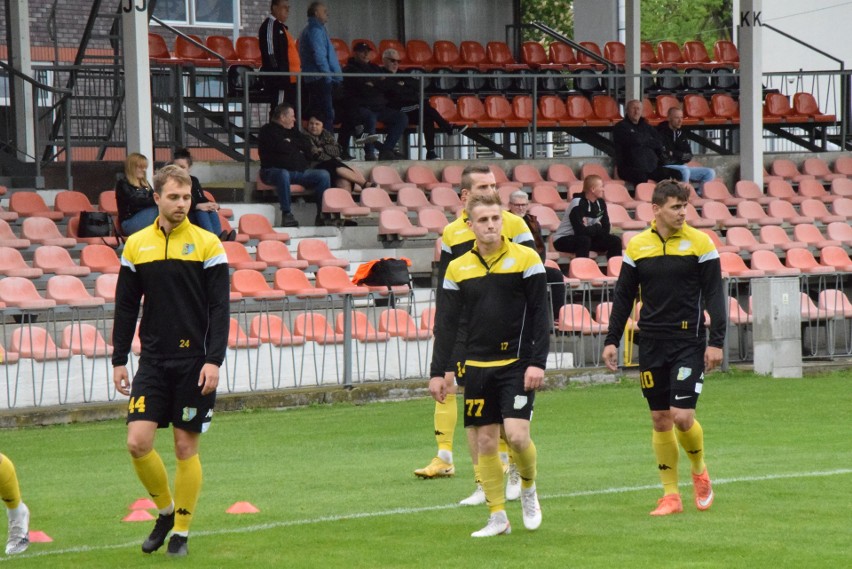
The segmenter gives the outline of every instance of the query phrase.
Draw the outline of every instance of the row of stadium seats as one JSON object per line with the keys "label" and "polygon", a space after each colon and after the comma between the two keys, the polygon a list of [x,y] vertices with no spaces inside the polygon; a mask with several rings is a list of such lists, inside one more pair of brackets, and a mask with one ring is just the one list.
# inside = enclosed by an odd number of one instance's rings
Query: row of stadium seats
{"label": "row of stadium seats", "polygon": [[[525,69],[553,69],[571,71],[579,69],[604,69],[603,59],[616,66],[624,66],[626,49],[621,41],[606,42],[602,50],[595,42],[584,41],[579,44],[587,51],[577,50],[562,42],[552,42],[547,49],[539,42],[527,41],[522,44],[520,62],[516,59],[506,42],[492,41],[483,45],[476,41],[461,41],[458,46],[449,40],[437,40],[432,45],[422,40],[412,39],[405,43],[392,39],[383,39],[377,45],[371,39],[355,38],[350,45],[338,37],[331,40],[342,68],[348,61],[356,44],[365,43],[372,48],[371,61],[381,65],[381,54],[387,49],[395,49],[400,55],[400,69],[416,68],[428,71],[437,68],[460,70],[473,69],[484,71],[499,69],[514,71]],[[714,59],[711,59],[704,44],[699,41],[687,41],[682,48],[673,41],[660,41],[655,48],[650,42],[641,42],[641,66],[647,69],[658,69],[662,67],[712,69],[720,67],[736,68],[739,64],[739,55],[735,44],[726,40],[718,40],[714,47]],[[155,63],[184,64],[215,67],[220,65],[219,61],[208,52],[178,35],[172,51],[161,34],[149,32],[149,55]],[[191,38],[224,58],[228,65],[241,64],[260,67],[260,52],[257,36],[240,36],[234,44],[228,36],[210,35],[204,39],[190,34]]]}

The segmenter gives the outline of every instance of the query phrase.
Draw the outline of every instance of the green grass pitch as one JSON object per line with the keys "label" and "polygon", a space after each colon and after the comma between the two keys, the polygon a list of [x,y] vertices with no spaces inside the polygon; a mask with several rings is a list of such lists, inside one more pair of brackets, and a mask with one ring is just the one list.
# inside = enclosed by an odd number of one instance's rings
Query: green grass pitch
{"label": "green grass pitch", "polygon": [[[131,503],[145,495],[126,454],[124,421],[3,431],[0,449],[16,463],[24,497],[32,512],[31,528],[52,536],[53,543],[34,543],[22,556],[0,558],[6,566],[50,568],[217,567],[394,568],[473,567],[600,568],[721,567],[815,568],[852,566],[850,535],[852,460],[849,371],[796,379],[764,379],[747,373],[709,374],[697,415],[705,429],[707,459],[717,498],[710,512],[698,512],[694,507],[687,459],[682,453],[680,473],[685,513],[661,519],[647,516],[661,493],[650,442],[650,419],[636,381],[625,379],[619,384],[572,387],[538,394],[532,434],[539,450],[539,490],[544,519],[539,532],[525,531],[517,502],[507,506],[514,533],[480,541],[468,536],[486,522],[486,507],[460,507],[455,504],[473,490],[472,471],[460,428],[455,434],[457,474],[453,479],[419,480],[411,473],[433,457],[432,399],[218,414],[202,442],[204,485],[190,538],[188,559],[172,561],[162,550],[148,557],[138,548],[154,523],[122,523]],[[175,470],[170,431],[160,431],[157,445],[172,475]],[[261,510],[257,515],[230,515],[224,511],[236,501],[249,501]]]}

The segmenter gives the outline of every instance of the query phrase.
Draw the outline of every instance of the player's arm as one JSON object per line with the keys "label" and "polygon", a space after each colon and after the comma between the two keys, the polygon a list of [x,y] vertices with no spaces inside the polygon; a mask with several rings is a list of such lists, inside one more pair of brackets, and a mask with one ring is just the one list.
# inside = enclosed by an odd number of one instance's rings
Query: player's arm
{"label": "player's arm", "polygon": [[608,332],[603,345],[618,347],[639,289],[638,273],[633,260],[626,253],[620,274],[615,288],[612,311],[610,317]]}
{"label": "player's arm", "polygon": [[705,303],[705,307],[709,314],[711,321],[708,345],[705,352],[705,371],[710,371],[721,364],[723,356],[723,347],[727,324],[724,287],[721,275],[721,269],[718,253],[714,248],[711,254],[703,256],[699,263],[701,288]]}
{"label": "player's arm", "polygon": [[[209,326],[210,331],[205,362],[220,367],[225,359],[230,323],[229,304],[229,277],[227,259],[222,249],[221,253],[215,254],[207,260],[204,272],[206,291],[208,302]],[[217,248],[221,249],[221,245],[217,244]]]}
{"label": "player's arm", "polygon": [[131,382],[126,365],[136,325],[142,293],[140,282],[132,264],[122,256],[122,262],[116,287],[116,292],[112,341],[113,345],[113,354],[112,358],[113,370],[113,380],[117,391],[123,395],[129,395]]}
{"label": "player's arm", "polygon": [[549,349],[549,341],[550,337],[547,296],[547,280],[543,265],[536,257],[536,262],[525,271],[523,280],[525,297],[531,325],[530,340],[532,344],[530,352],[530,360],[524,376],[524,386],[526,390],[533,390],[538,388],[542,385]]}
{"label": "player's arm", "polygon": [[430,370],[430,378],[444,380],[445,372],[449,371],[450,360],[456,343],[456,332],[458,328],[462,306],[462,294],[458,287],[458,284],[449,278],[446,278],[442,286],[443,292],[443,301],[440,306],[436,308],[433,355]]}

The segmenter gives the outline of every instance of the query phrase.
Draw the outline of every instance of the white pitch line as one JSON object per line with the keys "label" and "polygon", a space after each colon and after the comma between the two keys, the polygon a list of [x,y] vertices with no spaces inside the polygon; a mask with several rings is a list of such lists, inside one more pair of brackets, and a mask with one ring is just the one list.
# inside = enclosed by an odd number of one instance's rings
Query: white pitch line
{"label": "white pitch line", "polygon": [[[364,512],[320,517],[307,519],[272,522],[222,530],[192,531],[192,537],[249,533],[287,527],[308,525],[339,521],[391,516],[399,514],[407,515],[435,511],[465,508],[456,503],[415,508],[398,508],[373,512]],[[852,469],[835,469],[836,470],[750,476],[713,479],[713,485],[768,481],[801,478],[825,477],[852,474]],[[119,544],[94,546],[81,546],[41,552],[29,552],[19,555],[0,558],[0,563],[17,559],[29,558],[127,548],[140,546],[138,541]],[[539,499],[547,500],[615,494],[659,489],[659,484],[625,487],[618,487],[553,494],[540,494]]]}

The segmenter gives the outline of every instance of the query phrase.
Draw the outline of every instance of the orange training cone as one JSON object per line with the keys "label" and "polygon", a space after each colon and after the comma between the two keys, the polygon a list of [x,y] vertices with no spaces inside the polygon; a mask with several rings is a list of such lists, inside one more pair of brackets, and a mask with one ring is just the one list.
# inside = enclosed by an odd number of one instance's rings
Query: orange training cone
{"label": "orange training cone", "polygon": [[122,521],[127,522],[139,522],[152,520],[155,518],[146,510],[134,510],[122,519]]}
{"label": "orange training cone", "polygon": [[226,510],[227,513],[232,514],[250,514],[259,513],[260,510],[249,502],[242,501],[234,503],[231,507]]}
{"label": "orange training cone", "polygon": [[151,500],[147,498],[140,498],[135,501],[129,508],[131,510],[140,510],[157,509],[156,504]]}
{"label": "orange training cone", "polygon": [[48,543],[53,541],[53,539],[45,533],[41,531],[29,531],[29,539],[31,543]]}

